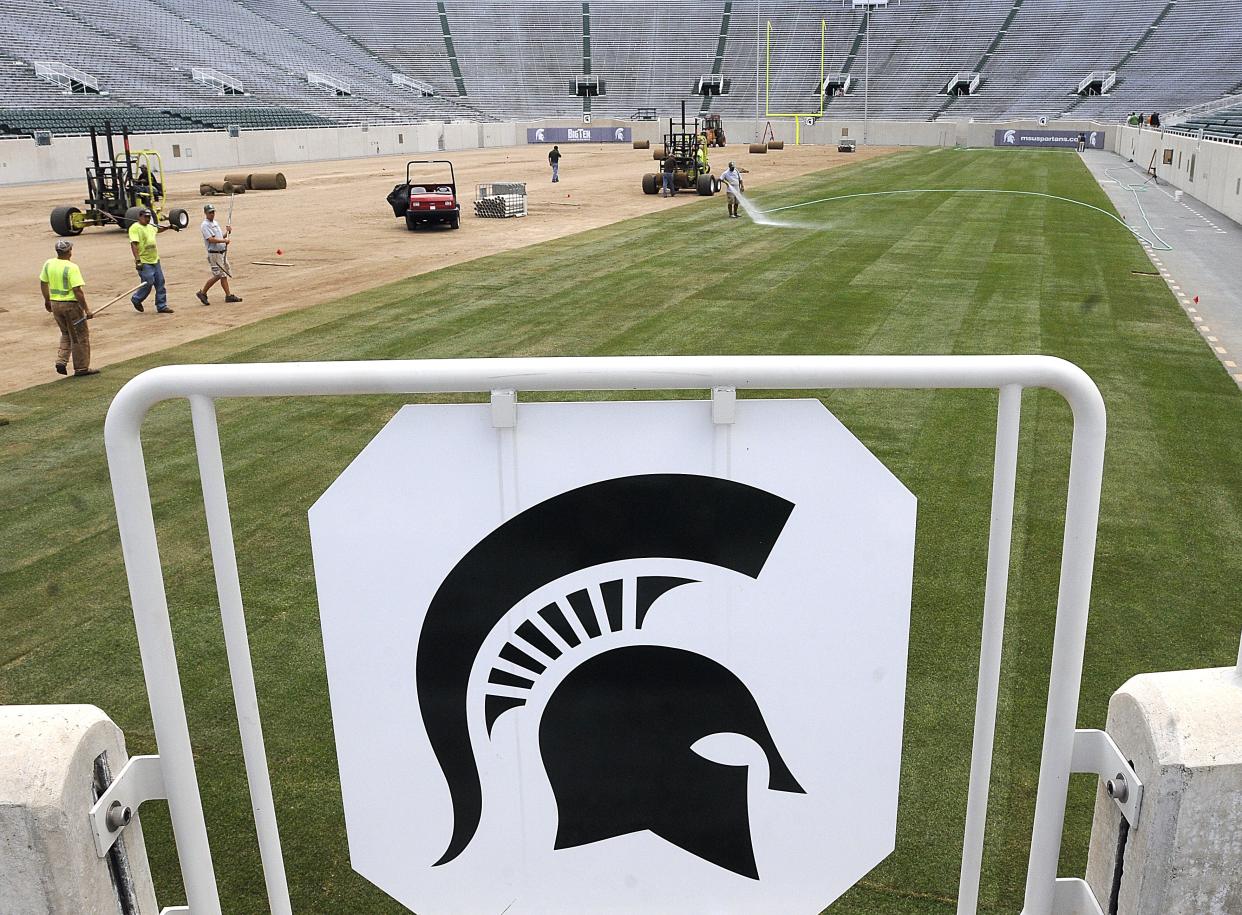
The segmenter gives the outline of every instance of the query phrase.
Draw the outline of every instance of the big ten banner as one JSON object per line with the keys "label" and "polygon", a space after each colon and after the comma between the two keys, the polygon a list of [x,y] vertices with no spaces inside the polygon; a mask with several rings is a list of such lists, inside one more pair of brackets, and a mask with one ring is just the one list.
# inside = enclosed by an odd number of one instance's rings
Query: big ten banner
{"label": "big ten banner", "polygon": [[916,509],[914,496],[817,400],[743,399],[731,424],[713,423],[710,402],[521,403],[513,427],[496,429],[489,404],[403,407],[311,508],[310,525],[351,863],[362,875],[420,915],[635,913],[818,913],[893,851],[896,831]]}
{"label": "big ten banner", "polygon": [[592,126],[590,127],[549,127],[527,128],[527,144],[590,143],[630,143],[632,138],[631,127],[608,127]]}
{"label": "big ten banner", "polygon": [[1097,130],[1083,131],[1049,130],[1045,129],[999,129],[994,131],[994,146],[1013,146],[1055,148],[1077,148],[1081,140],[1087,149],[1104,149],[1106,133]]}

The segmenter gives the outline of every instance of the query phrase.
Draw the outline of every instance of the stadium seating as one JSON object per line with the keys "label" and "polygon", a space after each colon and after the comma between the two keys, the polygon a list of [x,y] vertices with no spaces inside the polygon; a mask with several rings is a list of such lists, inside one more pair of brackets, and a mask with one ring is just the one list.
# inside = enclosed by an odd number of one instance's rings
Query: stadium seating
{"label": "stadium seating", "polygon": [[1235,93],[1242,93],[1242,66],[1238,52],[1242,45],[1242,11],[1234,0],[1182,0],[1124,67],[1118,70],[1120,85],[1113,104],[1107,99],[1087,99],[1074,110],[1074,115],[1122,116],[1132,110],[1147,112],[1171,110]]}
{"label": "stadium seating", "polygon": [[[607,94],[591,101],[593,110],[628,117],[641,108],[654,107],[668,115],[676,103],[686,99],[688,114],[698,114],[702,101],[689,91],[699,77],[712,72],[725,2],[686,2],[679,0],[651,7],[651,15],[635,16],[632,7],[617,3],[591,3],[592,70],[606,82]],[[731,15],[725,46],[725,76],[741,84],[738,96],[724,96],[709,106],[716,112],[736,114],[743,92],[753,114],[755,23],[753,9],[750,18]]]}
{"label": "stadium seating", "polygon": [[41,130],[60,135],[86,134],[90,127],[102,128],[106,121],[118,128],[124,126],[136,133],[183,131],[199,129],[194,123],[170,113],[136,108],[93,107],[80,110],[29,108],[0,108],[0,134],[29,135]]}
{"label": "stadium seating", "polygon": [[201,127],[209,129],[219,129],[235,126],[245,129],[265,129],[299,127],[315,127],[330,126],[333,122],[306,112],[283,108],[252,107],[248,108],[230,107],[169,108],[165,113]]}
{"label": "stadium seating", "polygon": [[[1026,3],[1018,10],[994,56],[978,69],[983,80],[977,96],[956,98],[942,110],[945,115],[990,118],[1016,114],[1055,117],[1075,108],[1082,101],[1074,92],[1079,81],[1093,69],[1115,70],[1167,4],[1167,0],[1133,0],[1109,10],[1107,15],[1101,15],[1105,5],[1064,0],[1044,0]],[[1096,113],[1127,114],[1116,109],[1118,91],[1096,106]]]}
{"label": "stadium seating", "polygon": [[431,0],[398,0],[368,5],[355,0],[311,0],[310,7],[326,22],[330,22],[364,46],[373,51],[395,70],[423,81],[434,87],[441,96],[457,95],[458,89],[449,56],[436,3]]}
{"label": "stadium seating", "polygon": [[535,117],[552,114],[581,114],[582,101],[569,94],[569,84],[582,70],[582,42],[581,5],[552,0],[534,0],[518,4],[496,0],[478,2],[448,4],[452,10],[451,21],[452,35],[464,79],[473,98],[492,111],[512,117]]}
{"label": "stadium seating", "polygon": [[[486,115],[461,100],[425,96],[392,86],[392,66],[296,0],[134,0],[119,5],[106,0],[0,0],[0,18],[7,24],[0,36],[0,106],[52,111],[60,133],[85,131],[69,113],[98,108],[131,109],[122,120],[132,126],[143,123],[142,129],[196,129],[176,119],[141,116],[137,109],[160,111],[221,107],[229,111],[202,122],[248,126],[405,123],[422,120],[487,119]],[[49,59],[70,63],[99,78],[103,96],[70,95],[33,75],[33,63]],[[193,67],[212,67],[241,82],[246,96],[226,95],[192,78]],[[351,88],[352,96],[342,96],[308,85],[309,70],[321,71]],[[26,119],[14,117],[11,132],[27,132]],[[280,118],[273,113],[282,108],[291,113]],[[246,114],[251,106],[262,111]]]}
{"label": "stadium seating", "polygon": [[1208,114],[1170,122],[1170,126],[1189,131],[1203,131],[1205,135],[1242,141],[1242,98],[1236,106],[1215,111]]}
{"label": "stadium seating", "polygon": [[[44,128],[75,133],[102,121],[104,108],[147,130],[234,124],[245,127],[404,123],[422,120],[484,120],[593,114],[626,117],[650,107],[667,116],[684,100],[691,112],[713,110],[732,117],[819,110],[820,18],[827,22],[824,69],[852,75],[851,92],[824,100],[827,116],[901,118],[1122,117],[1131,110],[1164,111],[1242,91],[1237,63],[1242,27],[1236,0],[1136,0],[1122,5],[1096,0],[904,0],[872,14],[869,29],[851,5],[788,0],[668,0],[660,3],[466,0],[128,0],[0,0],[0,105],[9,111],[0,129],[12,133]],[[99,79],[100,94],[76,95],[34,76],[35,61],[68,63]],[[1075,86],[1091,70],[1116,71],[1118,84],[1104,96],[1078,96]],[[730,94],[704,102],[691,89],[700,76],[714,72],[732,81]],[[194,68],[213,68],[242,84],[244,94],[227,94],[192,77]],[[946,96],[944,83],[958,71],[980,73],[977,94]],[[604,81],[607,93],[585,100],[570,93],[572,80],[586,71]],[[321,73],[348,89],[347,93],[309,84],[308,71]],[[396,72],[431,87],[432,94],[392,84]]]}
{"label": "stadium seating", "polygon": [[245,129],[266,129],[334,126],[334,121],[292,108],[220,106],[206,107],[175,107],[158,110],[136,107],[99,107],[77,108],[0,108],[0,135],[31,135],[40,130],[63,136],[87,134],[92,126],[98,129],[109,123],[115,128],[126,127],[133,133],[187,132],[206,130],[221,130],[233,126]]}

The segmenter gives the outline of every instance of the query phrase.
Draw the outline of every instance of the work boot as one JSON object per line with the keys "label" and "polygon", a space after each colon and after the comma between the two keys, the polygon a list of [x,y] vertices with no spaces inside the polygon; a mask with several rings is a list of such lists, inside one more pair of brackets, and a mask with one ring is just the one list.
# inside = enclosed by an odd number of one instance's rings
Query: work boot
{"label": "work boot", "polygon": [[96,369],[87,369],[83,370],[77,370],[73,373],[75,377],[94,375],[100,374],[100,370]]}
{"label": "work boot", "polygon": [[140,313],[144,312],[144,307],[142,303],[131,299],[131,303],[136,311]]}
{"label": "work boot", "polygon": [[208,297],[205,291],[200,290],[196,292],[196,296],[200,302],[204,305],[210,305]]}
{"label": "work boot", "polygon": [[236,295],[230,294],[226,296],[225,301],[227,303],[241,303],[243,300],[243,298]]}
{"label": "work boot", "polygon": [[170,307],[166,307],[161,309],[157,309],[157,314],[175,314],[174,310]]}
{"label": "work boot", "polygon": [[54,366],[56,372],[61,375],[67,375],[67,368],[65,363],[57,362]]}

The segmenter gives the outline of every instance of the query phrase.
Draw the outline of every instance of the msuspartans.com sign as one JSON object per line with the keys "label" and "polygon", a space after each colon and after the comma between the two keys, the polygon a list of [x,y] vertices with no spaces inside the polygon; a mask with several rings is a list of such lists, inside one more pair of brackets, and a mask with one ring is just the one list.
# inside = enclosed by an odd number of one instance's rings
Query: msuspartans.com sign
{"label": "msuspartans.com sign", "polygon": [[1091,149],[1104,149],[1105,133],[1102,131],[1075,131],[1032,129],[997,129],[994,135],[994,146],[1012,146],[1054,148],[1076,148],[1079,142],[1080,136],[1084,139],[1085,147]]}

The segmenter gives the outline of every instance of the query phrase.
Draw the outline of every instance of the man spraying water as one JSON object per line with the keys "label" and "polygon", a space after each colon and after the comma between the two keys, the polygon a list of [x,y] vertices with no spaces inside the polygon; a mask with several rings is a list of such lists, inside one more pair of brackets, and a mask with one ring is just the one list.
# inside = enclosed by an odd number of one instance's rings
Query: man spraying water
{"label": "man spraying water", "polygon": [[741,218],[740,210],[744,210],[754,223],[761,226],[784,228],[816,228],[816,226],[796,223],[774,218],[765,212],[746,196],[742,171],[731,161],[727,170],[721,174],[719,179],[726,192],[729,218]]}
{"label": "man spraying water", "polygon": [[720,176],[721,183],[725,186],[729,218],[740,218],[739,209],[739,195],[744,192],[744,184],[741,174],[736,167],[734,162],[730,162],[727,169]]}

